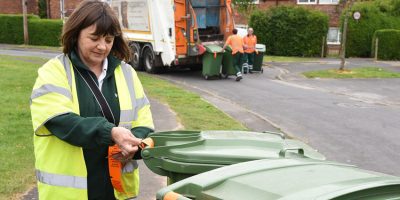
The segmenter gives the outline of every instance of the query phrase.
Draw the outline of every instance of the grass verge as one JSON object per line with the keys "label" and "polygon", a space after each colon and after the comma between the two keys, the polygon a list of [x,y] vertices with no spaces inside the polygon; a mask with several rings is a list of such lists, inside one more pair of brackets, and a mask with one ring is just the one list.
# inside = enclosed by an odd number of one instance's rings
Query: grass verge
{"label": "grass verge", "polygon": [[0,199],[10,199],[13,194],[22,192],[35,182],[34,175],[33,134],[29,106],[29,99],[34,81],[37,75],[36,71],[39,66],[45,62],[44,59],[28,57],[0,56],[0,106],[1,110],[0,121],[0,172],[1,176],[0,181]]}
{"label": "grass verge", "polygon": [[[0,121],[0,176],[0,199],[10,199],[16,194],[26,191],[31,185],[35,184],[34,171],[33,138],[33,133],[30,116],[29,103],[29,99],[34,82],[37,75],[37,69],[48,60],[32,57],[4,56],[0,55],[0,106],[1,110]],[[144,86],[149,96],[168,104],[176,112],[186,129],[195,130],[219,130],[223,129],[240,130],[246,130],[244,126],[200,98],[200,96],[182,89],[164,80],[158,79],[143,73],[139,73]]]}
{"label": "grass verge", "polygon": [[200,96],[192,92],[186,91],[178,87],[167,81],[152,77],[153,76],[143,73],[139,73],[139,77],[143,84],[147,94],[151,97],[168,104],[177,114],[182,123],[185,127],[185,129],[192,130],[247,130],[244,126],[235,120],[216,108],[212,105],[202,100]]}
{"label": "grass verge", "polygon": [[275,56],[265,55],[263,59],[263,62],[305,62],[318,61],[318,58],[306,57],[293,57],[279,56]]}
{"label": "grass verge", "polygon": [[362,68],[347,69],[343,70],[334,69],[322,70],[305,72],[302,74],[308,78],[400,78],[400,73],[396,72],[392,72],[382,68],[376,67],[360,67]]}

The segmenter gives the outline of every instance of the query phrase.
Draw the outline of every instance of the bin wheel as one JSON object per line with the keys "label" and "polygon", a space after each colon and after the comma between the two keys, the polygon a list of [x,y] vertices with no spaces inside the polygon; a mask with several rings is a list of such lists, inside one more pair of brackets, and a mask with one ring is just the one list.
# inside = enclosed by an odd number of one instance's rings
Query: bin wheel
{"label": "bin wheel", "polygon": [[226,79],[228,78],[228,75],[226,74],[220,74],[220,77]]}
{"label": "bin wheel", "polygon": [[204,76],[205,80],[208,80],[210,78],[208,77],[210,76],[206,75]]}

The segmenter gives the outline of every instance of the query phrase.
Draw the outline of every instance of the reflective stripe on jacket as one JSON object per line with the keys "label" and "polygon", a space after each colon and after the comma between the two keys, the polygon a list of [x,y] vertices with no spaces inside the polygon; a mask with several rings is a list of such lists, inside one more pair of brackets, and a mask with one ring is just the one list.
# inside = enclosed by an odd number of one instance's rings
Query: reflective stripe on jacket
{"label": "reflective stripe on jacket", "polygon": [[[31,97],[31,111],[34,134],[34,147],[36,160],[35,164],[38,183],[39,199],[87,199],[87,172],[82,148],[72,145],[59,139],[50,133],[44,125],[49,120],[57,116],[67,113],[75,113],[79,115],[79,105],[73,68],[68,57],[64,55],[60,55],[55,58],[51,59],[38,70],[38,76],[33,89]],[[154,128],[150,109],[150,105],[135,71],[127,64],[123,62],[114,71],[115,78],[121,112],[119,126],[129,129],[139,126]],[[132,161],[123,171],[123,185],[128,194],[121,194],[114,190],[114,193],[117,199],[125,199],[137,196],[139,189],[139,175],[136,161]]]}

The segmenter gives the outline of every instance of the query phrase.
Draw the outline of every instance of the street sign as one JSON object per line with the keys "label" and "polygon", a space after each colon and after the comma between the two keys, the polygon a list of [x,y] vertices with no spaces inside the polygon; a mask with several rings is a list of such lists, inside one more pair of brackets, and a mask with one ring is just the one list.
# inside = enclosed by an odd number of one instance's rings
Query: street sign
{"label": "street sign", "polygon": [[355,20],[359,20],[361,16],[360,12],[357,11],[353,13],[353,17]]}

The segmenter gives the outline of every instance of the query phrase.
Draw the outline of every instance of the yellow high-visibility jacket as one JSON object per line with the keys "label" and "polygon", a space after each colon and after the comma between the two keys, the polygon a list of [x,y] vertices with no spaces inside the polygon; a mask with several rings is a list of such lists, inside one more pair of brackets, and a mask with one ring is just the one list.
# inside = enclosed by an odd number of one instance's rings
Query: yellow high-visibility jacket
{"label": "yellow high-visibility jacket", "polygon": [[[39,199],[87,199],[87,172],[82,148],[70,144],[54,136],[44,125],[46,122],[55,117],[67,113],[75,113],[79,115],[79,105],[73,67],[68,57],[63,54],[51,59],[38,70],[38,76],[33,89],[31,97],[31,111],[34,134],[34,146],[36,175],[38,183]],[[128,64],[121,62],[114,72],[117,90],[119,97],[119,103],[121,112],[119,126],[124,127],[130,130],[135,127],[141,126],[148,127],[153,129],[154,127],[150,109],[150,105],[135,71]],[[122,180],[124,189],[126,194],[120,193],[114,189],[115,198],[119,199],[125,199],[137,196],[139,189],[139,175],[136,161],[132,160],[131,168],[123,170]]]}

